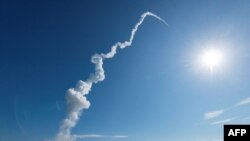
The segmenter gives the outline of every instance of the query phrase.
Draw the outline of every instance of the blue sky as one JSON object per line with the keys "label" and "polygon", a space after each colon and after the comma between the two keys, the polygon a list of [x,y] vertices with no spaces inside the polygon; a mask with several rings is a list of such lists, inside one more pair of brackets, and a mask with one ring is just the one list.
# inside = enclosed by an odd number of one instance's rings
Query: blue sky
{"label": "blue sky", "polygon": [[[108,52],[113,44],[119,41],[129,40],[131,30],[138,21],[142,12],[151,11],[167,21],[170,26],[166,26],[154,18],[148,17],[137,32],[132,46],[122,50],[118,50],[118,54],[112,59],[104,61],[106,79],[93,86],[88,98],[91,103],[90,108],[84,111],[76,127],[72,129],[72,134],[81,135],[97,134],[103,137],[83,139],[93,141],[106,141],[110,140],[127,141],[219,141],[223,136],[223,121],[229,121],[226,123],[250,123],[249,104],[249,79],[250,75],[249,70],[250,48],[249,39],[250,27],[249,8],[250,2],[246,0],[238,1],[231,0],[204,1],[152,1],[110,1],[106,2],[85,0],[67,1],[9,1],[1,0],[0,5],[0,13],[1,17],[0,28],[0,92],[0,140],[17,141],[43,141],[47,139],[52,139],[56,136],[60,124],[66,115],[66,107],[65,93],[68,88],[73,88],[78,80],[86,80],[91,72],[94,72],[94,66],[90,61],[91,56],[96,53]],[[223,64],[212,73],[205,68],[196,63],[203,50],[211,47],[221,50],[225,55]],[[126,136],[126,138],[107,137],[107,136]]]}

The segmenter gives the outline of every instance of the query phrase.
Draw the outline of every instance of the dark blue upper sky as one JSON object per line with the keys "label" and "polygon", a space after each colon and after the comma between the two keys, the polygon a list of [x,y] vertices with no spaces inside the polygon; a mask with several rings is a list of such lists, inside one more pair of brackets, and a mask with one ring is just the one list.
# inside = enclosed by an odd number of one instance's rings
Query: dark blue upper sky
{"label": "dark blue upper sky", "polygon": [[[167,0],[163,1],[147,0],[136,1],[120,0],[99,1],[87,0],[45,0],[41,1],[17,0],[0,0],[0,127],[0,141],[41,141],[55,136],[58,130],[60,122],[64,119],[66,112],[66,106],[64,96],[67,89],[74,86],[79,79],[85,80],[94,69],[94,65],[89,60],[94,53],[108,52],[113,44],[119,41],[123,42],[129,38],[131,30],[143,12],[150,11],[160,16],[168,22],[168,27],[151,17],[147,18],[138,31],[132,46],[123,50],[119,50],[115,58],[105,61],[104,67],[106,75],[106,80],[94,85],[88,97],[92,106],[84,112],[79,123],[71,132],[79,134],[124,135],[129,137],[115,140],[130,141],[200,141],[204,140],[215,141],[222,138],[222,125],[219,121],[227,121],[233,123],[250,123],[249,105],[233,106],[249,97],[250,85],[250,68],[249,64],[250,54],[249,36],[250,32],[250,2],[246,0],[237,1],[233,0],[221,0],[211,1],[199,0],[185,1]],[[204,48],[218,48],[224,51],[226,63],[212,74],[197,65],[197,58]],[[223,114],[207,119],[205,115],[221,109]],[[106,138],[88,139],[89,140],[105,141],[110,139]]]}

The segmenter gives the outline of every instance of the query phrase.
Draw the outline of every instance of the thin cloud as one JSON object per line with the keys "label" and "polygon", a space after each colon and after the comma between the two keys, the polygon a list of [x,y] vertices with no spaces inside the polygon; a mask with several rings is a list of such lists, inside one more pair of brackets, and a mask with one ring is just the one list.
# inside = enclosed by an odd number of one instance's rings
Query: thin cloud
{"label": "thin cloud", "polygon": [[204,114],[204,119],[210,119],[215,118],[219,116],[224,113],[224,110],[218,110],[216,111],[208,112]]}
{"label": "thin cloud", "polygon": [[205,113],[204,115],[204,119],[207,120],[215,118],[220,116],[226,111],[230,111],[231,109],[239,107],[245,105],[250,104],[250,97],[248,97],[242,100],[230,107],[225,109],[217,110]]}
{"label": "thin cloud", "polygon": [[73,135],[74,138],[102,138],[106,136],[95,134],[87,134],[85,135]]}
{"label": "thin cloud", "polygon": [[223,124],[231,121],[235,119],[233,118],[229,118],[227,119],[216,121],[211,123],[211,125]]}
{"label": "thin cloud", "polygon": [[247,98],[241,101],[234,105],[236,106],[236,107],[248,104],[250,104],[250,97]]}
{"label": "thin cloud", "polygon": [[129,136],[117,135],[115,136],[110,136],[113,138],[127,138]]}
{"label": "thin cloud", "polygon": [[243,120],[241,121],[246,121],[250,120],[250,117],[246,117],[241,119]]}
{"label": "thin cloud", "polygon": [[128,138],[128,136],[120,135],[109,136],[96,134],[85,134],[83,135],[73,135],[74,140],[79,139],[94,138],[114,138],[112,139],[117,138],[117,139],[120,138]]}

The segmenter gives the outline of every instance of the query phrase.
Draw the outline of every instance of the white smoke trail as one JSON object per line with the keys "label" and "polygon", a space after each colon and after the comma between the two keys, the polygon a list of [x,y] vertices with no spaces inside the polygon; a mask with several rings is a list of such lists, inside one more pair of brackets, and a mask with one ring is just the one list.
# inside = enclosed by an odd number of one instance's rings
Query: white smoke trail
{"label": "white smoke trail", "polygon": [[89,78],[85,81],[79,80],[75,87],[76,88],[69,88],[67,92],[65,97],[66,97],[68,109],[67,117],[63,121],[61,124],[59,131],[55,139],[55,141],[74,141],[75,137],[71,135],[71,130],[77,123],[81,114],[81,113],[84,109],[88,109],[90,107],[90,103],[87,99],[86,95],[90,92],[93,83],[99,83],[97,82],[102,81],[105,79],[105,75],[103,67],[103,60],[106,59],[112,58],[116,55],[117,48],[121,48],[122,49],[130,46],[133,42],[134,37],[139,27],[147,16],[151,16],[159,20],[165,24],[167,25],[167,23],[163,19],[156,15],[150,12],[146,12],[142,14],[140,19],[132,30],[131,33],[131,37],[130,35],[129,41],[124,41],[123,43],[119,42],[115,43],[111,48],[111,51],[105,54],[101,53],[102,54],[94,54],[91,59],[91,63],[95,64],[95,73],[91,74],[90,74]]}

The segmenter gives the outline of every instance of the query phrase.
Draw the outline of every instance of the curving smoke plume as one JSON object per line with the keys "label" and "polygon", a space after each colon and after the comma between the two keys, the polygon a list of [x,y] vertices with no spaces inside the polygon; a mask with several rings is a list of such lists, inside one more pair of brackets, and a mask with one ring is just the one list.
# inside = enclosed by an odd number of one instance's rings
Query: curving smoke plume
{"label": "curving smoke plume", "polygon": [[104,80],[105,79],[105,75],[103,67],[103,61],[106,59],[113,58],[115,55],[118,48],[122,49],[131,46],[132,43],[137,30],[147,16],[151,16],[159,20],[165,24],[167,25],[167,23],[163,19],[156,15],[150,12],[146,12],[141,15],[141,16],[140,20],[136,23],[135,27],[131,30],[131,35],[128,41],[120,42],[115,43],[111,48],[110,52],[107,53],[95,54],[92,56],[91,61],[95,66],[95,72],[91,74],[90,74],[89,78],[85,81],[79,80],[75,87],[76,88],[70,88],[66,93],[66,97],[65,95],[67,102],[68,110],[66,119],[64,119],[60,126],[59,132],[58,133],[55,139],[55,141],[74,141],[76,138],[72,135],[71,134],[71,130],[77,123],[83,110],[88,108],[90,107],[90,103],[87,99],[86,95],[90,92],[92,85],[99,82]]}

